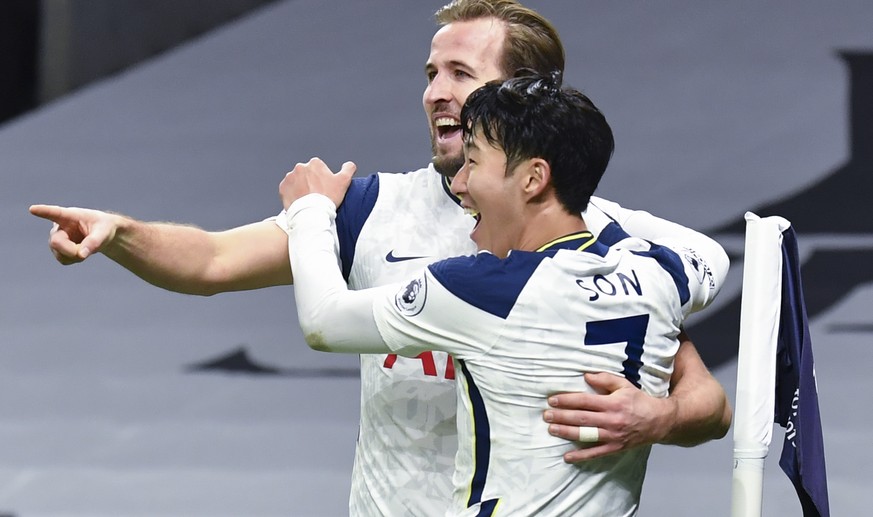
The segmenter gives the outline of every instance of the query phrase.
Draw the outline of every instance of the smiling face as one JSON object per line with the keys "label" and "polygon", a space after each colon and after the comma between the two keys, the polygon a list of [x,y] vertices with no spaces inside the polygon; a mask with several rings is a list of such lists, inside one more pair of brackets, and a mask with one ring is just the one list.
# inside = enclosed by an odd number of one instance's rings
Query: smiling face
{"label": "smiling face", "polygon": [[476,20],[455,22],[446,25],[437,32],[432,40],[431,51],[425,67],[428,83],[423,95],[423,106],[428,117],[432,144],[434,166],[441,174],[449,176],[455,175],[464,163],[462,131],[459,122],[460,111],[469,94],[489,81],[501,78],[504,74],[499,65],[505,34],[504,23],[492,18],[481,18]]}
{"label": "smiling face", "polygon": [[487,250],[502,259],[508,255],[509,250],[518,248],[526,218],[525,206],[526,202],[523,182],[527,179],[523,172],[530,164],[530,160],[524,160],[511,171],[506,170],[507,160],[503,150],[493,146],[481,135],[481,131],[475,131],[463,146],[466,158],[463,166],[454,177],[451,187],[453,193],[461,199],[461,206],[478,220],[470,236],[480,250]]}

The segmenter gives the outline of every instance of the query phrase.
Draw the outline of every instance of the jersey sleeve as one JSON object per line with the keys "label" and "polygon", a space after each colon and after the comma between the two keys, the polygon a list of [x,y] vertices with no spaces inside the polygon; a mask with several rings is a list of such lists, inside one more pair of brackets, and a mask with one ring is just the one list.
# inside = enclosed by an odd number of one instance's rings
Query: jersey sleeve
{"label": "jersey sleeve", "polygon": [[433,264],[415,278],[406,283],[392,297],[376,300],[373,311],[374,319],[382,337],[391,349],[403,355],[414,355],[426,350],[440,350],[461,358],[469,358],[486,352],[492,348],[505,324],[505,317],[471,302],[465,293],[476,289],[468,283],[460,290],[457,276],[450,279],[445,276],[445,271],[463,271],[469,274],[478,270],[475,266],[476,257],[458,257]]}
{"label": "jersey sleeve", "polygon": [[711,303],[718,292],[719,288],[704,262],[699,257],[694,250],[686,247],[687,242],[677,246],[668,239],[660,239],[661,244],[628,235],[618,224],[613,222],[602,230],[599,240],[609,245],[611,249],[623,249],[655,260],[663,270],[669,274],[673,281],[685,316],[693,312],[703,309]]}
{"label": "jersey sleeve", "polygon": [[491,343],[482,343],[477,329],[489,328],[488,314],[471,306],[456,296],[428,270],[406,283],[359,290],[349,290],[341,275],[338,263],[334,204],[326,196],[308,195],[295,201],[286,212],[289,240],[295,243],[289,250],[291,266],[295,274],[295,294],[298,319],[306,340],[312,349],[331,352],[362,353],[380,353],[391,352],[413,356],[425,350],[438,350],[454,353],[470,354]]}
{"label": "jersey sleeve", "polygon": [[379,334],[372,315],[373,300],[395,290],[391,286],[357,291],[349,290],[340,272],[338,257],[338,243],[335,223],[335,206],[331,200],[322,195],[311,194],[297,200],[288,208],[286,215],[289,234],[289,251],[291,266],[295,276],[295,295],[298,318],[305,339],[311,348],[322,351],[356,353],[372,353],[389,351]]}
{"label": "jersey sleeve", "polygon": [[378,174],[371,174],[370,176],[359,178],[353,178],[342,202],[337,210],[336,224],[339,247],[339,256],[343,278],[348,280],[352,266],[358,239],[364,225],[372,212],[378,197],[380,184]]}
{"label": "jersey sleeve", "polygon": [[[379,174],[373,174],[362,178],[353,178],[342,202],[339,208],[335,210],[334,220],[335,220],[340,265],[343,278],[348,280],[355,254],[358,238],[375,205],[379,191]],[[290,237],[289,217],[286,210],[282,210],[278,215],[268,219],[273,221]]]}
{"label": "jersey sleeve", "polygon": [[[681,260],[682,269],[687,272],[693,312],[709,305],[725,283],[730,263],[728,255],[717,241],[699,232],[678,224],[655,216],[647,212],[623,208],[619,204],[600,198],[592,197],[589,207],[584,215],[590,231],[598,235],[598,239],[610,246],[628,235],[637,237],[672,250]],[[621,231],[616,231],[616,225],[620,227]]]}

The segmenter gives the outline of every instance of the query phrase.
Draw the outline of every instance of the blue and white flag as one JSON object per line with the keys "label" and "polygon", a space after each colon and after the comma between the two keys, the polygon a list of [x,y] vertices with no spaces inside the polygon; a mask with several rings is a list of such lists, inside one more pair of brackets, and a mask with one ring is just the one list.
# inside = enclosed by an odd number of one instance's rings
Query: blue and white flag
{"label": "blue and white flag", "polygon": [[782,297],[776,363],[776,384],[775,419],[785,430],[780,466],[793,483],[800,499],[804,517],[829,517],[829,508],[824,449],[812,350],[802,287],[796,235],[792,227],[783,230],[782,255]]}

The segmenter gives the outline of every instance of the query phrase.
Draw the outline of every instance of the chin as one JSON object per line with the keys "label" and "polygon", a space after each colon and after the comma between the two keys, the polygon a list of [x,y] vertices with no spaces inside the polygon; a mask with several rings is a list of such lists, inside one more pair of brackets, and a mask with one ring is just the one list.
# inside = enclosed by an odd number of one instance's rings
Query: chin
{"label": "chin", "polygon": [[464,160],[463,155],[459,156],[453,156],[435,153],[433,160],[434,168],[442,175],[451,177],[457,174],[457,173],[464,164]]}
{"label": "chin", "polygon": [[477,252],[486,251],[494,255],[493,243],[488,242],[487,239],[477,233],[475,229],[470,234],[471,240],[476,244]]}

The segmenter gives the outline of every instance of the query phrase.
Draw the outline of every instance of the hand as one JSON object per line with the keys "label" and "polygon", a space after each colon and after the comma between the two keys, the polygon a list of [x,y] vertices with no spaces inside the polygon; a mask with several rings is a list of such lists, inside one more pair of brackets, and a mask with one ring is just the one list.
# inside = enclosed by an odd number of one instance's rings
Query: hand
{"label": "hand", "polygon": [[100,251],[114,238],[120,217],[114,214],[89,209],[75,208],[70,208],[48,205],[32,205],[29,210],[31,214],[48,220],[54,223],[50,231],[49,246],[56,259],[63,265],[68,265],[81,262],[94,253]]}
{"label": "hand", "polygon": [[298,163],[291,172],[287,173],[279,186],[279,193],[285,210],[289,207],[293,201],[311,193],[320,193],[330,198],[337,207],[341,204],[357,166],[352,162],[345,162],[338,173],[334,174],[320,158],[313,158],[305,164]]}
{"label": "hand", "polygon": [[671,421],[677,410],[670,398],[656,398],[646,394],[622,377],[607,372],[585,374],[586,381],[598,393],[566,393],[550,396],[548,401],[552,409],[544,411],[544,420],[549,423],[549,434],[573,441],[579,441],[579,427],[597,427],[599,440],[590,446],[565,453],[564,460],[568,463],[576,463],[629,449],[635,447],[659,442],[669,431]]}

